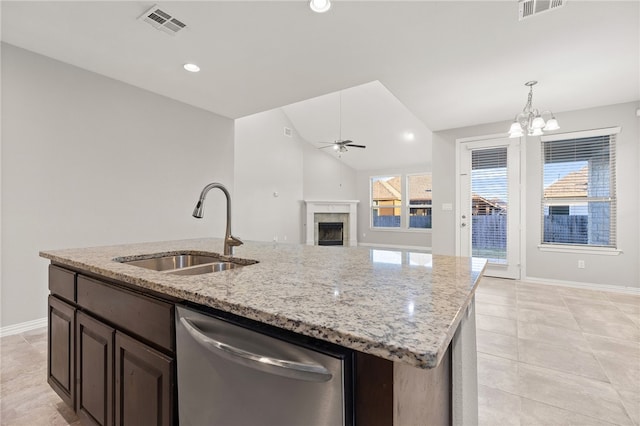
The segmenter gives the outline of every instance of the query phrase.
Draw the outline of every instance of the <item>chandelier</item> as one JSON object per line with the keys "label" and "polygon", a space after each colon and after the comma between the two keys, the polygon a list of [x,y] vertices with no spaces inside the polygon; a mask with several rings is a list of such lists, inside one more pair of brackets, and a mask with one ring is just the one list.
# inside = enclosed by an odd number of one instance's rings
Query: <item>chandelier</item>
{"label": "chandelier", "polygon": [[[541,114],[538,109],[533,108],[532,104],[533,90],[533,86],[537,84],[537,81],[530,81],[524,84],[529,87],[528,99],[523,111],[516,116],[509,130],[509,137],[514,138],[523,136],[525,129],[528,136],[539,136],[543,134],[543,131],[552,131],[560,128],[556,119],[551,111],[543,111]],[[542,116],[548,114],[552,117],[545,122]]]}

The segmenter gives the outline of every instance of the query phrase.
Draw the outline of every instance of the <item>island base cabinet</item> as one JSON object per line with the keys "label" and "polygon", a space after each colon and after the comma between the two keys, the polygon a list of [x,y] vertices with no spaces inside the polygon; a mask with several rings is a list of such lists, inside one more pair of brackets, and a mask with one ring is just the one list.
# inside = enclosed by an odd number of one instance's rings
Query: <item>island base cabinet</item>
{"label": "island base cabinet", "polygon": [[47,375],[48,383],[67,405],[75,409],[75,369],[74,362],[75,332],[75,308],[55,297],[50,295],[48,299],[48,368]]}
{"label": "island base cabinet", "polygon": [[77,317],[77,369],[78,380],[77,395],[77,412],[83,423],[104,426],[113,426],[113,345],[115,333],[114,329],[79,311]]}
{"label": "island base cabinet", "polygon": [[173,417],[173,394],[174,394],[172,373],[174,369],[173,360],[161,353],[121,333],[116,332],[115,341],[115,378],[116,392],[115,417],[116,425],[138,426],[151,425],[171,425]]}
{"label": "island base cabinet", "polygon": [[48,324],[48,364],[47,379],[50,386],[78,415],[83,425],[116,426],[177,425],[177,390],[175,384],[175,332],[173,328],[174,305],[170,302],[137,292],[117,283],[83,275],[82,272],[51,265],[49,273]]}

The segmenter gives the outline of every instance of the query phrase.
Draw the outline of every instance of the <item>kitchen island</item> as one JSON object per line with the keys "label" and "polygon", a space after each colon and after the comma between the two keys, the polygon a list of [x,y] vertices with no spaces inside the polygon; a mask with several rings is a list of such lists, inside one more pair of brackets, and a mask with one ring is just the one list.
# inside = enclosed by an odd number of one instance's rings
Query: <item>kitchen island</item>
{"label": "kitchen island", "polygon": [[[109,296],[98,284],[113,285],[126,296],[130,293],[141,294],[166,303],[159,310],[186,303],[213,309],[300,335],[337,345],[355,351],[358,367],[387,370],[390,383],[380,383],[385,374],[355,374],[355,423],[371,424],[366,416],[387,405],[388,422],[376,414],[378,424],[418,424],[426,418],[423,410],[433,410],[426,401],[434,394],[450,404],[444,411],[446,422],[472,424],[475,389],[467,394],[465,380],[475,387],[475,378],[467,378],[466,367],[475,372],[475,332],[473,305],[474,293],[486,263],[483,259],[464,258],[398,250],[357,247],[331,247],[249,242],[236,249],[234,258],[259,262],[230,270],[190,276],[183,276],[146,269],[122,262],[165,254],[188,253],[221,253],[222,239],[198,239],[89,248],[43,251],[41,256],[51,260],[50,287],[54,298],[53,321],[80,330],[72,316],[81,314],[86,325],[97,317],[115,330],[122,329],[123,341],[132,335],[167,359],[167,374],[171,375],[171,355],[175,349],[175,330],[163,331],[151,330],[148,338],[140,329],[144,324],[144,315],[139,316],[140,323],[124,319],[125,313],[118,311],[118,306],[104,306]],[[67,383],[66,395],[69,403],[76,408],[75,372],[82,373],[80,350],[70,350],[70,366],[61,370],[73,378],[51,385],[55,389]],[[74,290],[57,290],[60,276],[73,280]],[[69,305],[60,320],[59,301]],[[115,406],[122,393],[118,393],[118,379],[116,374]],[[55,369],[62,361],[55,358],[49,365]],[[68,339],[79,338],[83,334],[75,331]],[[149,330],[157,326],[149,323]]]}

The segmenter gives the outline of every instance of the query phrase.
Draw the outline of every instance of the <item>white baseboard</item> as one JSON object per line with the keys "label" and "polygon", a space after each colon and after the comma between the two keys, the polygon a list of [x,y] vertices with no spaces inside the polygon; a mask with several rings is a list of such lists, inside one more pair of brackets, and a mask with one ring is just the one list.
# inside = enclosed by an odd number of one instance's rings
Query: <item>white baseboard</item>
{"label": "white baseboard", "polygon": [[358,246],[366,247],[379,248],[386,248],[406,250],[413,250],[426,251],[431,253],[431,247],[418,246],[398,245],[383,244],[371,243],[358,243]]}
{"label": "white baseboard", "polygon": [[636,295],[640,295],[640,288],[636,287],[631,287],[601,284],[578,282],[571,281],[555,280],[545,278],[531,277],[528,276],[520,280],[523,282],[529,282],[538,284],[559,286],[563,287],[580,288],[592,290],[606,291],[620,293]]}
{"label": "white baseboard", "polygon": [[22,333],[28,331],[48,326],[47,325],[47,317],[34,320],[25,322],[3,327],[0,327],[0,337],[3,337]]}

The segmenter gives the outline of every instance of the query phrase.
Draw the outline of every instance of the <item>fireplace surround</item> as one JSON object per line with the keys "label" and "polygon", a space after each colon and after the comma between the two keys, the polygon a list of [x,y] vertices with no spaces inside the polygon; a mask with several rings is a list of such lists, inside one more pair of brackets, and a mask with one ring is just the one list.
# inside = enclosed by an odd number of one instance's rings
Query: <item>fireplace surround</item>
{"label": "fireplace surround", "polygon": [[319,223],[334,222],[343,222],[343,245],[348,246],[357,246],[357,205],[359,201],[355,200],[305,200],[306,210],[305,220],[306,232],[306,245],[318,245]]}

